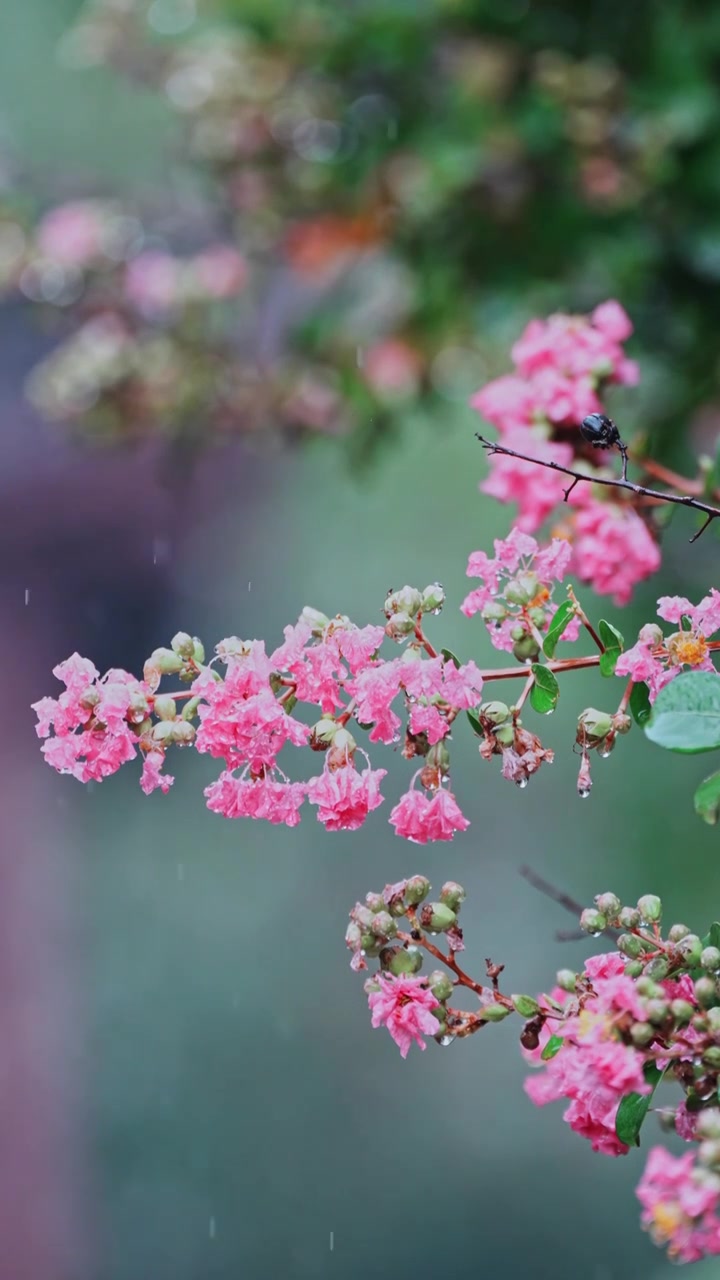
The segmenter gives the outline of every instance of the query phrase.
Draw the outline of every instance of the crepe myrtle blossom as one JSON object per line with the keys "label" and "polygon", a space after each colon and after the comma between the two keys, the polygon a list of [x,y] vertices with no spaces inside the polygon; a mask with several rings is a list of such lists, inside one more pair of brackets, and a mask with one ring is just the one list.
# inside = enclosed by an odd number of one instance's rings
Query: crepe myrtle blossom
{"label": "crepe myrtle blossom", "polygon": [[640,630],[636,644],[621,654],[615,668],[616,674],[647,684],[652,702],[662,688],[685,669],[717,672],[711,659],[708,641],[720,628],[720,591],[713,589],[695,606],[684,596],[663,596],[658,599],[658,617],[665,622],[675,625],[677,629],[667,635],[657,623],[646,623]]}

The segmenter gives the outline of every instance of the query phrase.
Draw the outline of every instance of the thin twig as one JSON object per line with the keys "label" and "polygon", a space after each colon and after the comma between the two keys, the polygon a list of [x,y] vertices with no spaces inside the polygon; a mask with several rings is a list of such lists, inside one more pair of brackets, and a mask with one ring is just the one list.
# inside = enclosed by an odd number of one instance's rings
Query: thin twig
{"label": "thin twig", "polygon": [[523,454],[506,446],[488,440],[480,434],[476,433],[477,438],[487,452],[511,457],[573,477],[573,482],[565,492],[565,501],[577,483],[582,482],[620,489],[663,503],[683,506],[703,513],[708,517],[702,527],[689,541],[695,542],[714,519],[720,518],[720,508],[705,503],[688,494],[677,494],[651,489],[623,478],[611,478],[586,474],[564,466],[554,461],[542,459]]}
{"label": "thin twig", "polygon": [[[580,917],[584,909],[583,905],[569,895],[552,884],[539,875],[529,866],[525,865],[520,868],[519,873],[531,886],[578,918]],[[555,939],[562,942],[586,939],[588,935],[582,930],[558,930],[555,934]],[[601,932],[607,936],[613,938],[617,936],[617,931],[609,927]]]}

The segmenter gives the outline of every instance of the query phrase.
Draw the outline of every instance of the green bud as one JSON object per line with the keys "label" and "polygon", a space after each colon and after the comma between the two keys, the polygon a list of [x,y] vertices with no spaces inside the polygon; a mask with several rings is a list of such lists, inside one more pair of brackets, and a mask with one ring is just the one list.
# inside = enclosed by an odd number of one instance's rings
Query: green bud
{"label": "green bud", "polygon": [[490,724],[498,726],[507,722],[510,717],[510,711],[508,705],[501,701],[491,701],[480,706],[478,715],[487,720]]}
{"label": "green bud", "polygon": [[630,934],[623,934],[618,937],[616,944],[621,953],[631,959],[636,959],[643,954],[643,948],[642,941],[634,935]]}
{"label": "green bud", "polygon": [[640,913],[642,920],[649,922],[659,922],[662,915],[662,904],[660,898],[655,895],[649,894],[641,897],[637,903],[637,908]]}
{"label": "green bud", "polygon": [[720,1046],[712,1045],[706,1049],[702,1056],[702,1060],[704,1064],[714,1069],[720,1069]]}
{"label": "green bud", "polygon": [[695,1011],[693,1005],[689,1002],[679,998],[672,1001],[670,1006],[671,1012],[674,1018],[679,1025],[686,1025],[690,1023]]}
{"label": "green bud", "polygon": [[[338,728],[334,736],[332,744],[336,752],[346,752],[349,756],[355,751],[357,744],[351,733],[346,728]],[[288,704],[286,703],[286,710]]]}
{"label": "green bud", "polygon": [[616,919],[621,907],[621,903],[618,897],[614,893],[607,892],[596,896],[594,899],[594,904],[600,912],[606,915],[609,920]]}
{"label": "green bud", "polygon": [[409,614],[402,612],[398,612],[391,615],[386,625],[385,630],[389,638],[397,640],[414,632],[415,626],[414,620]]}
{"label": "green bud", "polygon": [[450,908],[453,912],[458,912],[466,897],[466,890],[459,884],[452,881],[448,881],[442,887],[440,893],[440,901]]}
{"label": "green bud", "polygon": [[508,747],[513,745],[515,738],[515,727],[511,722],[498,727],[495,731],[495,737],[499,745]]}
{"label": "green bud", "polygon": [[711,972],[717,972],[720,968],[720,949],[714,946],[708,946],[703,949],[700,958],[700,963],[703,968]]}
{"label": "green bud", "polygon": [[354,921],[350,921],[347,927],[345,937],[346,945],[354,950],[359,950],[361,947],[361,931],[359,925]]}
{"label": "green bud", "polygon": [[578,722],[590,739],[604,739],[612,728],[612,718],[610,714],[593,708],[586,708],[578,718]]}
{"label": "green bud", "polygon": [[720,1110],[716,1107],[704,1109],[697,1118],[697,1131],[699,1136],[703,1138],[716,1140],[720,1139]]}
{"label": "green bud", "polygon": [[644,974],[655,982],[659,982],[666,978],[669,970],[669,965],[667,959],[661,955],[653,958],[644,966]]}
{"label": "green bud", "polygon": [[179,632],[171,639],[171,647],[174,652],[184,659],[187,660],[193,657],[195,644],[194,639],[187,633],[183,632]]}
{"label": "green bud", "polygon": [[454,984],[445,972],[441,970],[435,970],[429,976],[429,983],[430,989],[437,1000],[442,1003],[450,999],[454,989]]}
{"label": "green bud", "polygon": [[427,754],[426,761],[429,766],[437,768],[444,774],[449,773],[450,765],[450,753],[444,739],[431,746]]}
{"label": "green bud", "polygon": [[171,742],[181,747],[189,745],[194,742],[196,735],[196,731],[195,726],[188,722],[181,719],[172,722],[172,733]]}
{"label": "green bud", "polygon": [[150,736],[153,742],[159,745],[164,746],[171,745],[174,738],[174,723],[170,721],[159,721],[153,727]]}
{"label": "green bud", "polygon": [[604,914],[593,908],[587,908],[582,913],[580,919],[580,926],[583,931],[592,935],[599,935],[607,926],[607,919]]}
{"label": "green bud", "polygon": [[644,1047],[652,1041],[655,1035],[655,1029],[651,1026],[649,1022],[640,1022],[633,1025],[630,1032],[631,1038],[634,1044],[639,1047]]}
{"label": "green bud", "polygon": [[413,616],[422,608],[422,594],[414,587],[406,586],[398,591],[390,593],[384,602],[384,611],[387,616],[401,614]]}
{"label": "green bud", "polygon": [[151,683],[150,673],[158,672],[162,675],[176,674],[180,671],[183,664],[182,658],[170,649],[164,648],[157,648],[150,656],[144,665],[144,674],[147,682]]}
{"label": "green bud", "polygon": [[457,921],[456,912],[442,902],[431,902],[424,905],[420,912],[420,922],[423,928],[435,933],[444,932],[456,925]]}
{"label": "green bud", "polygon": [[366,995],[379,992],[381,988],[379,981],[374,978],[367,978],[364,983],[363,988]]}
{"label": "green bud", "polygon": [[374,913],[385,910],[386,906],[383,895],[379,893],[370,892],[366,894],[365,902],[369,910]]}
{"label": "green bud", "polygon": [[[395,950],[387,967],[394,976],[411,975],[417,974],[422,967],[423,959],[421,951],[417,948],[400,948]],[[383,953],[381,953],[381,963],[383,958]]]}
{"label": "green bud", "polygon": [[505,598],[510,604],[522,606],[528,604],[537,594],[539,586],[537,575],[531,572],[517,574],[515,578],[510,580],[506,585],[503,593]]}
{"label": "green bud", "polygon": [[329,623],[329,618],[319,611],[305,605],[298,620],[310,626],[312,630],[312,634],[316,637],[322,636]]}
{"label": "green bud", "polygon": [[704,1009],[708,1009],[719,1004],[716,988],[716,984],[714,980],[708,976],[697,979],[694,984],[694,992],[696,1000],[699,1006]]}
{"label": "green bud", "polygon": [[646,1007],[646,1016],[648,1021],[655,1025],[661,1025],[668,1019],[669,1007],[667,1000],[658,999],[648,1000]]}
{"label": "green bud", "polygon": [[352,915],[352,919],[356,921],[362,929],[369,930],[372,924],[374,913],[371,908],[358,903],[353,910]]}
{"label": "green bud", "polygon": [[628,962],[624,967],[624,974],[634,979],[639,978],[643,971],[643,966],[642,961],[636,960]]}
{"label": "green bud", "polygon": [[483,1006],[479,1011],[479,1016],[482,1021],[489,1022],[499,1022],[509,1015],[513,1011],[498,1003],[493,1003]]}
{"label": "green bud", "polygon": [[545,625],[546,619],[546,611],[540,607],[533,607],[528,610],[528,615],[532,623],[539,628]]}
{"label": "green bud", "polygon": [[692,931],[686,925],[679,923],[672,925],[668,933],[668,938],[671,943],[678,943]]}
{"label": "green bud", "polygon": [[445,592],[442,586],[438,583],[433,583],[425,588],[422,594],[422,599],[421,606],[423,612],[439,612],[442,608],[445,602]]}
{"label": "green bud", "polygon": [[636,986],[639,995],[648,999],[662,999],[665,994],[663,988],[649,976],[643,973],[643,976],[638,978]]}
{"label": "green bud", "polygon": [[514,994],[511,997],[516,1011],[524,1018],[530,1018],[536,1015],[540,1009],[538,1001],[528,995]]}
{"label": "green bud", "polygon": [[154,711],[160,720],[166,721],[175,719],[177,712],[177,708],[175,700],[168,695],[160,695],[155,698],[154,707]]}
{"label": "green bud", "polygon": [[183,709],[181,715],[182,719],[186,721],[191,721],[197,713],[198,708],[202,700],[199,696],[188,700]]}
{"label": "green bud", "polygon": [[372,934],[383,939],[393,937],[397,934],[397,925],[395,919],[386,911],[380,911],[373,914],[370,926]]}
{"label": "green bud", "polygon": [[526,628],[522,625],[518,624],[511,629],[510,636],[513,641],[518,641],[523,639],[527,634]]}
{"label": "green bud", "polygon": [[720,1006],[716,1006],[708,1009],[705,1015],[705,1021],[710,1031],[714,1034],[720,1033]]}
{"label": "green bud", "polygon": [[560,969],[556,975],[556,984],[563,990],[570,993],[574,993],[577,986],[577,973],[569,969]]}
{"label": "green bud", "polygon": [[523,662],[530,660],[535,660],[538,656],[540,651],[539,646],[534,638],[531,634],[527,633],[521,638],[514,643],[512,652],[516,660]]}
{"label": "green bud", "polygon": [[205,663],[205,649],[203,644],[199,637],[193,637],[193,649],[192,658],[196,664],[201,665]]}
{"label": "green bud", "polygon": [[700,962],[703,949],[701,940],[697,935],[690,933],[685,936],[677,945],[677,951],[683,958],[688,967],[692,968],[697,966]]}
{"label": "green bud", "polygon": [[717,1139],[713,1140],[706,1140],[701,1143],[698,1150],[698,1161],[707,1169],[711,1169],[717,1173],[720,1163],[720,1140]]}
{"label": "green bud", "polygon": [[431,887],[430,882],[423,876],[417,875],[410,878],[407,882],[405,893],[405,899],[410,905],[417,906],[427,897]]}
{"label": "green bud", "polygon": [[317,747],[321,748],[332,744],[338,729],[337,721],[331,716],[324,716],[312,726],[311,733],[311,737],[312,743],[317,744]]}
{"label": "green bud", "polygon": [[640,914],[635,908],[627,907],[622,907],[618,914],[618,919],[620,926],[624,929],[632,930],[638,928],[640,924]]}
{"label": "green bud", "polygon": [[507,610],[504,604],[497,600],[487,601],[481,610],[481,618],[486,622],[503,621],[507,615]]}

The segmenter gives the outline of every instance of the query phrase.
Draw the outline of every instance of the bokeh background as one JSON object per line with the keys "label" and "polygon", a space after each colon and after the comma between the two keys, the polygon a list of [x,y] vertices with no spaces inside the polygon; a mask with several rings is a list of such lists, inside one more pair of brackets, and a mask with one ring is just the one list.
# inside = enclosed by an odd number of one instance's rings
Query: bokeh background
{"label": "bokeh background", "polygon": [[[592,798],[578,801],[571,747],[577,710],[607,697],[601,677],[573,672],[546,733],[557,761],[520,794],[458,742],[452,780],[472,827],[450,847],[417,849],[394,838],[381,809],[359,833],[329,836],[308,817],[295,832],[221,821],[203,808],[208,762],[180,757],[171,794],[144,799],[131,768],[97,788],[55,776],[41,760],[28,703],[52,690],[51,666],[75,649],[106,666],[134,668],[179,628],[200,633],[209,648],[227,633],[277,640],[305,604],[375,622],[387,587],[442,580],[450,602],[433,633],[464,658],[490,659],[482,629],[459,615],[467,553],[506,531],[510,514],[476,492],[483,470],[466,396],[503,362],[508,344],[534,309],[586,307],[616,294],[633,314],[643,387],[612,407],[645,430],[658,457],[691,468],[694,451],[713,452],[718,410],[717,288],[720,271],[719,11],[712,4],[445,0],[285,5],[279,0],[228,0],[224,6],[106,4],[100,13],[148,27],[132,58],[82,65],[67,34],[88,16],[74,0],[33,0],[0,13],[0,119],[6,204],[29,220],[62,199],[100,197],[187,210],[203,225],[217,180],[184,145],[166,95],[136,59],[206,22],[250,31],[326,87],[391,103],[380,152],[303,159],[322,176],[282,171],[283,218],[355,213],[375,188],[366,173],[402,150],[414,200],[331,281],[299,282],[283,261],[254,298],[278,359],[321,361],[343,406],[343,429],[288,438],[270,406],[259,438],[212,439],[199,404],[191,416],[192,450],[178,449],[172,412],[131,440],[40,414],[25,395],[26,376],[58,343],[58,323],[21,291],[9,291],[0,313],[0,587],[4,653],[0,876],[0,1274],[11,1280],[222,1280],[238,1277],[500,1276],[662,1280],[671,1270],[640,1230],[634,1192],[643,1153],[615,1162],[596,1156],[561,1123],[559,1107],[536,1111],[522,1093],[523,1070],[512,1027],[500,1026],[467,1044],[400,1058],[388,1035],[370,1032],[361,982],[349,971],[342,941],[348,908],[367,891],[416,871],[464,882],[468,969],[481,971],[486,954],[506,963],[512,990],[533,990],[590,949],[553,938],[572,922],[519,878],[525,862],[583,901],[608,888],[627,900],[658,891],[671,918],[701,927],[718,912],[717,834],[694,818],[690,797],[703,762],[669,757],[639,738],[598,764]],[[620,624],[632,636],[664,589],[699,596],[714,579],[718,545],[708,535],[690,551],[682,513],[666,534],[663,574],[642,588]],[[398,397],[367,388],[358,351],[398,328],[421,359],[422,375]],[[388,263],[412,276],[412,304],[399,318],[376,283]],[[408,765],[387,750],[388,792],[403,789]],[[368,296],[362,337],[342,319]],[[251,227],[244,250],[269,257]],[[308,24],[293,48],[299,9]],[[236,339],[245,359],[247,323]]]}

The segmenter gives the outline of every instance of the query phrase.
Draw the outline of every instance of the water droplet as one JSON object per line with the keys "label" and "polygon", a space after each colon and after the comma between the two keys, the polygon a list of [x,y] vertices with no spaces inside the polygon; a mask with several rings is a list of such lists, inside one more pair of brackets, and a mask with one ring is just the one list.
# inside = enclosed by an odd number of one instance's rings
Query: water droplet
{"label": "water droplet", "polygon": [[591,790],[591,786],[583,786],[578,788],[578,794],[581,799],[585,799],[589,797]]}
{"label": "water droplet", "polygon": [[211,1217],[209,1221],[209,1226],[208,1231],[210,1239],[215,1239],[216,1235],[216,1221],[214,1217]]}
{"label": "water droplet", "polygon": [[605,759],[609,757],[611,753],[611,749],[603,749],[598,751],[599,758]]}
{"label": "water droplet", "polygon": [[441,1036],[437,1039],[437,1043],[442,1047],[446,1047],[454,1042],[456,1036],[448,1034],[446,1034]]}
{"label": "water droplet", "polygon": [[26,606],[29,604],[30,594],[30,589],[26,587],[24,594],[24,602]]}
{"label": "water droplet", "polygon": [[516,784],[519,789],[525,789],[528,784],[528,777],[522,777],[516,780]]}
{"label": "water droplet", "polygon": [[596,931],[591,931],[589,936],[594,937],[598,937],[602,936],[602,930],[598,930]]}

